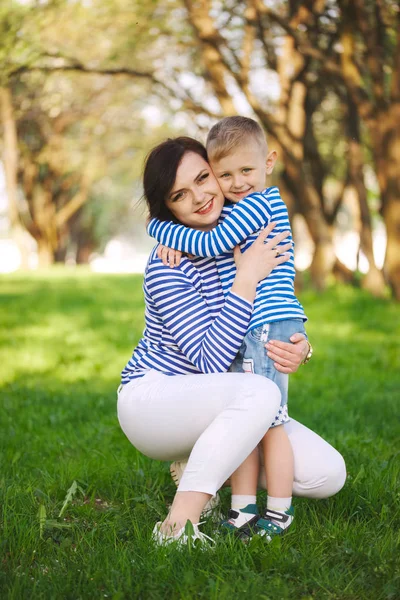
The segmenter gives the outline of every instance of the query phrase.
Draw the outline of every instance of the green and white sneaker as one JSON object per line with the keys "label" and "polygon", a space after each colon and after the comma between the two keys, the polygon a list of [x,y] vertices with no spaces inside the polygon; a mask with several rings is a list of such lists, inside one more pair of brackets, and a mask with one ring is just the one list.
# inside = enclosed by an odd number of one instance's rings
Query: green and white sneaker
{"label": "green and white sneaker", "polygon": [[260,516],[256,504],[250,504],[239,510],[230,509],[227,520],[222,521],[221,525],[223,532],[233,534],[246,544],[256,532],[257,534],[256,525],[260,519]]}
{"label": "green and white sneaker", "polygon": [[[213,517],[213,519],[218,521],[223,517],[219,511],[220,499],[218,491],[206,504],[201,514],[202,517],[205,518]],[[170,466],[170,470],[171,476],[177,488],[183,475],[185,469],[187,465],[187,460],[180,461],[174,461]]]}
{"label": "green and white sneaker", "polygon": [[152,533],[152,539],[155,544],[159,546],[169,546],[175,544],[178,548],[194,546],[195,547],[200,546],[204,549],[211,548],[215,545],[215,541],[210,537],[199,530],[199,526],[203,523],[194,524],[188,520],[185,526],[176,532],[175,533],[167,534],[161,531],[162,522],[156,523]]}
{"label": "green and white sneaker", "polygon": [[273,538],[286,532],[286,531],[291,524],[294,518],[294,509],[292,505],[287,511],[283,512],[267,509],[264,515],[257,521],[255,529],[256,529],[255,533],[266,538],[269,543]]}

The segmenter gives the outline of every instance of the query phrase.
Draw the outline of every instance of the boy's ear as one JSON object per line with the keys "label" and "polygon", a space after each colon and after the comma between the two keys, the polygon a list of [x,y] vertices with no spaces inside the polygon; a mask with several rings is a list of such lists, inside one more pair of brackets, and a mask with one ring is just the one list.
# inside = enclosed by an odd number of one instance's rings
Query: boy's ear
{"label": "boy's ear", "polygon": [[268,153],[266,160],[266,171],[269,176],[272,172],[276,163],[277,157],[277,152],[274,150]]}

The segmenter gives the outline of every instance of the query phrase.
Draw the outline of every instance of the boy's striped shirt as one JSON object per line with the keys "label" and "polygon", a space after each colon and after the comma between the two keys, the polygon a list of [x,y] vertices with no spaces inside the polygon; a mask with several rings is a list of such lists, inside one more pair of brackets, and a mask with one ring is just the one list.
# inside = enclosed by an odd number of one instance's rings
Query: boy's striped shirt
{"label": "boy's striped shirt", "polygon": [[226,372],[236,356],[248,327],[252,311],[252,304],[232,292],[224,297],[214,258],[182,259],[180,267],[172,269],[163,265],[154,248],[151,254],[145,272],[144,289],[146,306],[145,315],[145,329],[142,337],[130,360],[122,372],[122,384],[142,376],[152,368],[169,375]]}
{"label": "boy's striped shirt", "polygon": [[[233,248],[239,243],[242,251],[248,248],[256,239],[261,229],[271,222],[275,222],[276,226],[267,239],[271,239],[279,232],[289,230],[291,234],[280,245],[293,241],[287,209],[277,187],[271,187],[260,193],[253,193],[234,205],[229,203],[222,210],[219,226],[208,232],[194,230],[178,224],[152,219],[147,228],[149,234],[164,245],[197,256],[216,256],[218,271],[225,296],[229,293],[236,273],[236,268],[233,256]],[[249,330],[266,323],[294,318],[300,318],[307,320],[303,308],[294,293],[294,281],[295,275],[293,247],[291,248],[289,260],[273,269],[270,275],[258,284],[253,313],[249,326]]]}

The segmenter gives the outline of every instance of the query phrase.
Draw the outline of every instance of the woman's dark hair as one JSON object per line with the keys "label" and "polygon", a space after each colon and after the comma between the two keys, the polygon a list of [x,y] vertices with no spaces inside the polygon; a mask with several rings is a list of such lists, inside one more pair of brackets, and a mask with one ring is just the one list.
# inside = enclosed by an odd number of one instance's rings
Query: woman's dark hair
{"label": "woman's dark hair", "polygon": [[207,161],[207,153],[205,148],[201,143],[194,139],[189,137],[178,137],[173,139],[168,139],[151,150],[146,159],[143,178],[144,194],[151,218],[157,218],[161,220],[168,220],[175,221],[175,218],[166,206],[165,202],[171,191],[175,182],[177,171],[183,157],[187,152],[192,152],[197,154]]}

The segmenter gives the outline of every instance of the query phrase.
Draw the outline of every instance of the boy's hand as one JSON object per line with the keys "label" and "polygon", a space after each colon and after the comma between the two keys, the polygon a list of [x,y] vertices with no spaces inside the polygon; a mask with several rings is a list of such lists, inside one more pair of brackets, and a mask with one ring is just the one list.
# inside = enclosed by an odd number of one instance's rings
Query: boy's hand
{"label": "boy's hand", "polygon": [[181,261],[182,253],[181,251],[177,250],[164,246],[160,244],[157,249],[157,255],[162,261],[165,266],[170,266],[172,269],[175,266],[179,266]]}

